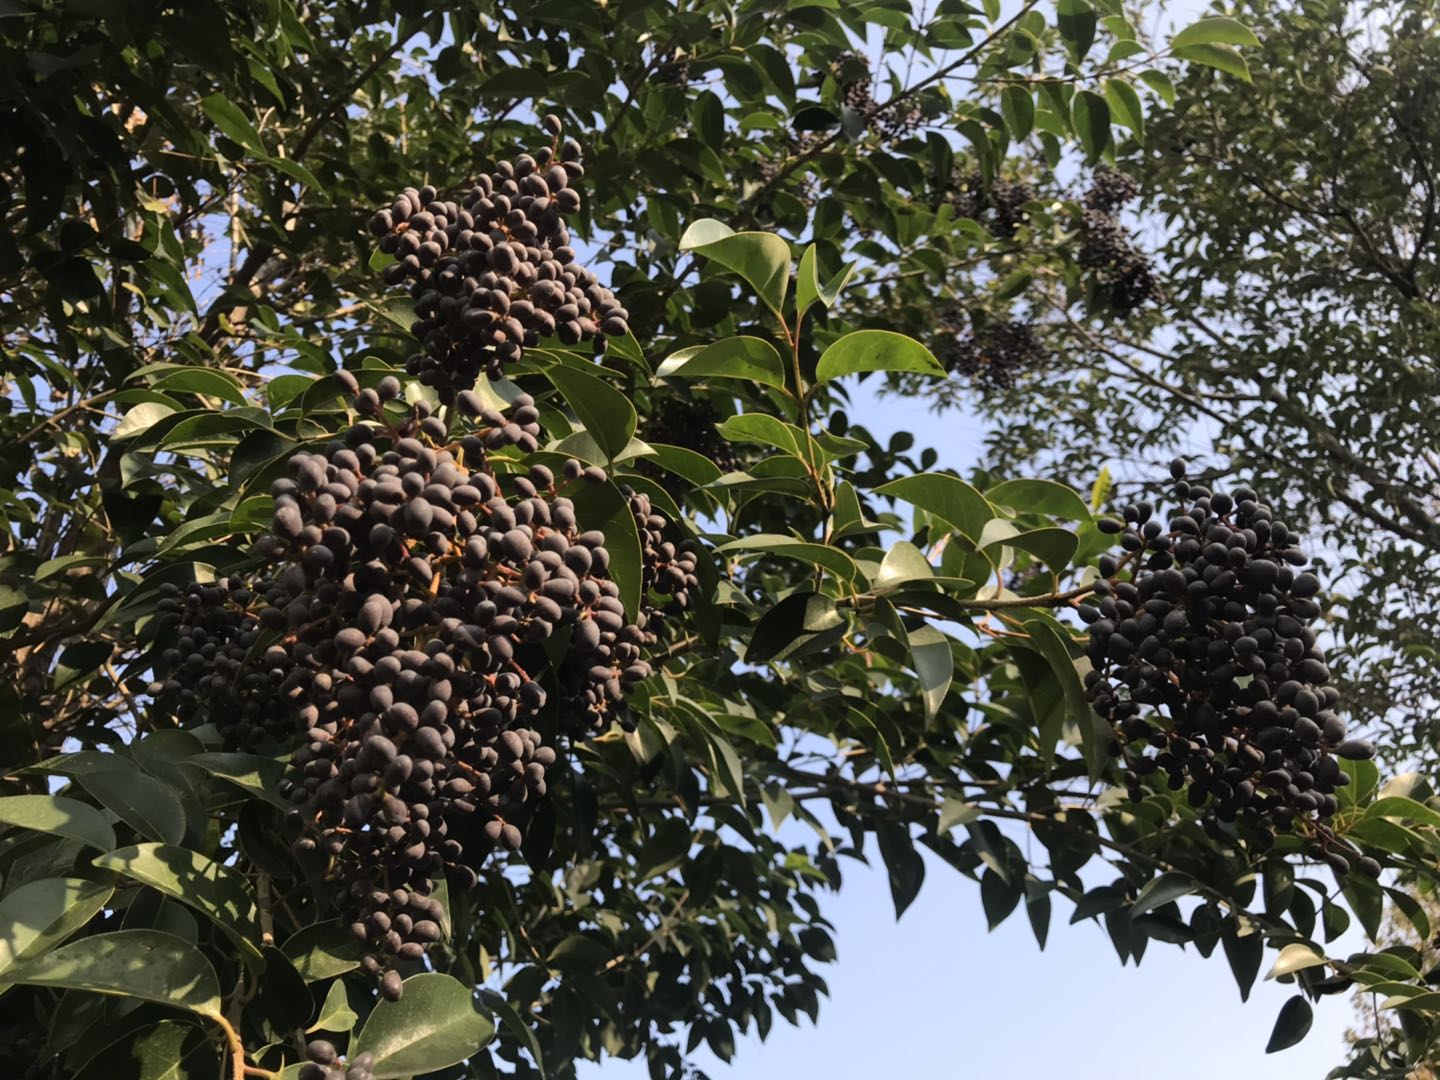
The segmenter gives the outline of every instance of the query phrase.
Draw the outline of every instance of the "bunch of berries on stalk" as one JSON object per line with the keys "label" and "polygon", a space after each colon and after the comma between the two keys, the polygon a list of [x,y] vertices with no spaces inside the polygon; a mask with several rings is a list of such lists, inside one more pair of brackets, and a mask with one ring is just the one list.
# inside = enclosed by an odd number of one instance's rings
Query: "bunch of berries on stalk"
{"label": "bunch of berries on stalk", "polygon": [[987,184],[979,170],[967,170],[957,167],[952,179],[952,188],[947,197],[959,214],[984,224],[992,235],[1001,239],[1011,239],[1027,218],[1023,206],[1037,198],[1037,189],[1025,179],[1010,177],[997,177]]}
{"label": "bunch of berries on stalk", "polygon": [[1118,216],[1121,207],[1139,193],[1138,183],[1126,174],[1110,169],[1097,170],[1089,188],[1082,198],[1080,265],[1093,273],[1108,306],[1121,315],[1127,315],[1160,296],[1159,284],[1149,257],[1136,247]]}
{"label": "bunch of berries on stalk", "polygon": [[306,1048],[307,1061],[299,1069],[299,1080],[374,1080],[375,1057],[370,1053],[361,1054],[348,1061],[343,1060],[333,1044],[324,1039],[310,1041]]}
{"label": "bunch of berries on stalk", "polygon": [[[558,755],[538,728],[580,738],[620,719],[627,692],[653,672],[646,657],[667,619],[684,615],[697,582],[697,552],[644,497],[622,487],[641,542],[644,595],[639,611],[626,612],[604,532],[584,529],[574,501],[591,487],[611,483],[603,469],[569,460],[558,476],[542,464],[525,469],[510,448],[535,449],[540,433],[536,403],[522,394],[502,414],[465,390],[455,400],[471,421],[457,437],[422,404],[406,405],[393,375],[368,390],[342,372],[358,420],[338,439],[291,455],[287,477],[275,481],[272,528],[255,545],[264,565],[252,574],[164,591],[159,605],[162,636],[153,693],[183,721],[215,723],[228,750],[295,746],[279,795],[288,800],[297,851],[322,855],[332,906],[364,949],[362,964],[390,1000],[403,992],[397,962],[417,963],[442,934],[443,911],[432,895],[439,874],[470,888],[486,852],[515,849]],[[565,642],[547,694],[548,640]]]}
{"label": "bunch of berries on stalk", "polygon": [[987,322],[973,329],[969,328],[962,313],[953,310],[940,315],[940,325],[954,334],[936,345],[935,354],[947,370],[967,379],[983,390],[1003,390],[1013,388],[1021,377],[1041,371],[1050,365],[1052,355],[1029,324],[1015,321]]}
{"label": "bunch of berries on stalk", "polygon": [[603,350],[606,337],[623,337],[629,332],[627,311],[593,272],[577,263],[565,217],[579,211],[582,198],[574,185],[585,175],[578,142],[561,138],[560,120],[547,115],[545,125],[553,144],[500,164],[491,176],[482,176],[459,203],[443,199],[434,187],[407,188],[390,207],[376,211],[369,223],[382,251],[398,259],[381,273],[386,284],[409,282],[417,319],[411,328],[423,349],[408,360],[407,370],[448,404],[459,390],[472,388],[479,373],[497,376],[527,348],[553,337],[566,347],[590,340]]}
{"label": "bunch of berries on stalk", "polygon": [[1123,520],[1101,519],[1102,530],[1119,536],[1123,555],[1101,557],[1096,604],[1079,609],[1089,627],[1087,693],[1098,714],[1112,725],[1132,799],[1144,798],[1146,776],[1161,776],[1170,790],[1186,789],[1189,802],[1208,824],[1242,822],[1257,845],[1268,847],[1277,831],[1297,829],[1313,838],[1313,852],[1342,873],[1356,862],[1365,873],[1378,874],[1379,864],[1346,845],[1325,824],[1337,812],[1336,790],[1350,782],[1339,759],[1369,759],[1375,751],[1370,742],[1349,737],[1338,711],[1340,701],[1312,624],[1318,617],[1321,584],[1295,534],[1247,487],[1226,493],[1186,479],[1187,465],[1178,459],[1170,464],[1180,508],[1168,519],[1147,501],[1124,507]]}

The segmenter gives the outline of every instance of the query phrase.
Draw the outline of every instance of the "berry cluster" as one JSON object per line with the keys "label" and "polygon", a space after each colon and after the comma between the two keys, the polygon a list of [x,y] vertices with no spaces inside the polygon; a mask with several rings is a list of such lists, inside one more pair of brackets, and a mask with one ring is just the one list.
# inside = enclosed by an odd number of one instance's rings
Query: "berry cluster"
{"label": "berry cluster", "polygon": [[1263,846],[1299,821],[1328,849],[1335,839],[1323,822],[1337,811],[1336,789],[1349,782],[1337,759],[1372,757],[1373,745],[1350,737],[1336,710],[1340,700],[1311,624],[1320,614],[1320,582],[1292,533],[1249,488],[1227,493],[1185,480],[1186,464],[1178,459],[1171,465],[1177,499],[1190,501],[1165,523],[1148,501],[1124,507],[1123,520],[1102,519],[1101,530],[1119,535],[1124,555],[1101,557],[1096,605],[1079,609],[1089,628],[1087,692],[1098,714],[1112,725],[1126,767],[1125,780],[1133,799],[1143,798],[1143,777],[1163,771],[1171,791],[1188,786],[1188,800],[1208,818],[1253,825],[1253,837]]}
{"label": "berry cluster", "polygon": [[[740,470],[743,466],[731,443],[717,433],[716,428],[723,418],[708,399],[685,394],[682,390],[676,389],[654,397],[652,410],[639,436],[646,442],[680,446],[703,456],[714,463],[724,474]],[[677,500],[690,487],[668,472],[652,467],[645,469]]]}
{"label": "berry cluster", "polygon": [[909,98],[893,101],[881,105],[874,99],[874,81],[867,59],[858,53],[847,51],[842,53],[831,63],[831,73],[840,89],[841,105],[866,119],[868,125],[883,142],[893,142],[911,135],[924,124],[924,112],[921,106]]}
{"label": "berry cluster", "polygon": [[308,1060],[299,1070],[299,1080],[374,1080],[375,1059],[373,1054],[367,1053],[358,1055],[348,1062],[343,1061],[335,1046],[327,1040],[312,1040],[307,1044],[306,1053]]}
{"label": "berry cluster", "polygon": [[1082,198],[1080,265],[1093,272],[1109,306],[1121,315],[1127,315],[1159,296],[1159,285],[1149,258],[1135,246],[1118,216],[1119,209],[1138,194],[1138,185],[1130,176],[1107,168],[1096,173],[1091,186]]}
{"label": "berry cluster", "polygon": [[650,77],[651,81],[660,85],[680,87],[688,84],[690,80],[691,56],[678,49],[673,51],[667,59],[656,63]]}
{"label": "berry cluster", "polygon": [[1003,239],[1012,238],[1021,224],[1025,223],[1027,216],[1023,208],[1025,204],[1036,199],[1038,190],[1022,178],[998,177],[987,186],[979,171],[956,169],[948,197],[960,215],[982,223],[993,236]]}
{"label": "berry cluster", "polygon": [[506,363],[518,360],[526,347],[553,336],[566,346],[593,339],[603,349],[605,338],[628,334],[628,313],[592,271],[576,263],[565,216],[579,211],[582,197],[572,184],[584,175],[579,143],[559,139],[560,123],[553,115],[545,120],[556,144],[499,164],[492,176],[482,176],[460,203],[441,201],[435,187],[409,188],[370,219],[370,230],[379,237],[381,250],[399,259],[382,272],[386,284],[409,282],[417,320],[411,329],[424,348],[407,362],[408,371],[450,403],[458,391],[472,388],[481,372],[498,377]]}
{"label": "berry cluster", "polygon": [[[623,488],[643,540],[645,603],[627,620],[602,532],[580,530],[574,503],[559,490],[609,482],[605,471],[571,460],[559,479],[545,466],[497,475],[487,451],[536,445],[538,409],[523,395],[503,415],[484,408],[472,392],[458,394],[458,405],[478,422],[455,443],[422,405],[399,409],[399,381],[387,376],[371,396],[346,375],[362,420],[332,443],[290,457],[290,477],[275,482],[272,529],[256,546],[274,572],[166,592],[160,603],[162,625],[175,638],[156,660],[163,679],[152,688],[184,721],[201,716],[216,723],[227,746],[251,748],[302,738],[279,793],[293,805],[287,822],[298,834],[297,849],[325,854],[335,907],[367,951],[362,962],[390,999],[402,992],[395,960],[418,960],[440,935],[440,906],[429,896],[442,870],[464,887],[474,886],[477,861],[493,848],[515,849],[557,754],[534,729],[550,697],[537,677],[548,663],[543,643],[557,634],[569,635],[565,658],[555,673],[559,702],[550,703],[562,733],[585,736],[619,716],[627,691],[652,673],[644,657],[665,615],[684,611],[697,584],[695,548],[665,539],[670,525],[643,497]],[[476,838],[461,844],[452,827],[462,819],[481,822]]]}
{"label": "berry cluster", "polygon": [[941,317],[941,327],[954,333],[936,346],[936,356],[948,370],[969,380],[982,389],[1003,390],[1012,388],[1020,377],[1046,368],[1053,357],[1028,323],[1011,321],[986,323],[973,330],[967,329],[962,315],[951,313]]}

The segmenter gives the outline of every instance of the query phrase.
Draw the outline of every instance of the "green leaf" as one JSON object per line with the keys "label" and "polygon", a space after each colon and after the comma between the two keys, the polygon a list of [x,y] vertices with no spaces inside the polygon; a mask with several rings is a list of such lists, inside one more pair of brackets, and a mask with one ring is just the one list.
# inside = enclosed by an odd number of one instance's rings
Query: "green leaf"
{"label": "green leaf", "polygon": [[1040,479],[1018,479],[1001,483],[990,488],[985,494],[985,498],[994,504],[1007,507],[1020,513],[1038,514],[1083,522],[1091,520],[1090,508],[1083,498],[1070,487],[1053,481]]}
{"label": "green leaf", "polygon": [[359,967],[360,947],[348,931],[332,921],[309,925],[290,936],[281,947],[281,952],[289,958],[305,982],[314,982],[344,974]]}
{"label": "green leaf", "polygon": [[1247,65],[1243,58],[1228,45],[1203,43],[1174,48],[1172,53],[1176,58],[1211,67],[1241,79],[1248,83],[1252,81]]}
{"label": "green leaf", "polygon": [[379,1080],[409,1077],[443,1069],[470,1058],[493,1038],[495,1028],[489,1016],[478,1006],[471,988],[446,974],[422,973],[405,980],[403,997],[397,1002],[382,1000],[376,1005],[349,1054],[353,1057],[367,1052],[375,1056],[373,1075]]}
{"label": "green leaf", "polygon": [[927,721],[935,717],[949,690],[954,676],[954,658],[950,638],[934,627],[927,625],[910,631],[908,643],[914,667],[919,678]]}
{"label": "green leaf", "polygon": [[1148,882],[1140,891],[1131,907],[1131,918],[1136,917],[1194,892],[1196,887],[1195,880],[1185,874],[1171,872],[1162,874]]}
{"label": "green leaf", "polygon": [[716,551],[722,554],[734,553],[742,557],[767,555],[794,558],[813,566],[821,567],[848,581],[854,581],[858,570],[852,558],[842,549],[776,534],[757,534],[730,541],[717,547]]}
{"label": "green leaf", "polygon": [[856,373],[879,371],[914,372],[944,377],[945,371],[928,349],[912,338],[894,332],[881,330],[858,330],[841,337],[825,349],[817,363],[816,380],[821,382]]}
{"label": "green leaf", "polygon": [[978,808],[957,797],[947,796],[943,802],[937,827],[939,832],[945,833],[960,825],[964,825],[979,819],[983,812]]}
{"label": "green leaf", "polygon": [[889,496],[909,503],[945,521],[958,532],[973,540],[979,537],[986,523],[995,516],[994,509],[976,489],[957,477],[938,473],[928,473],[899,478],[875,488],[876,494]]}
{"label": "green leaf", "polygon": [[854,271],[855,263],[846,264],[828,283],[822,285],[818,277],[818,258],[814,244],[808,246],[802,255],[797,276],[796,293],[797,316],[802,317],[817,300],[827,308],[832,306]]}
{"label": "green leaf", "polygon": [[1172,47],[1179,48],[1200,44],[1219,44],[1241,46],[1257,46],[1261,43],[1252,30],[1235,19],[1222,16],[1212,16],[1200,19],[1174,35],[1171,40]]}
{"label": "green leaf", "polygon": [[170,406],[160,402],[142,402],[128,410],[110,434],[111,441],[123,441],[142,433],[161,420],[177,411]]}
{"label": "green leaf", "polygon": [[[597,939],[576,932],[562,939],[549,954],[546,961],[551,967],[576,974],[592,974],[601,968],[604,963],[613,958],[614,950]],[[673,865],[679,864],[677,859]]]}
{"label": "green leaf", "polygon": [[786,389],[786,377],[784,361],[771,342],[756,337],[740,336],[722,340],[695,350],[685,350],[666,359],[656,372],[657,378],[673,377],[692,378],[707,376],[740,379]]}
{"label": "green leaf", "polygon": [[1262,962],[1264,951],[1263,937],[1258,933],[1239,935],[1232,920],[1226,923],[1222,932],[1222,942],[1227,959],[1235,977],[1242,1001],[1247,1001]]}
{"label": "green leaf", "polygon": [[115,836],[112,828],[101,812],[88,804],[67,797],[50,795],[21,795],[0,798],[0,822],[37,831],[52,833],[81,841],[102,851],[107,851],[115,847]]}
{"label": "green leaf", "polygon": [[1143,82],[1161,98],[1167,106],[1173,106],[1176,99],[1176,93],[1173,83],[1165,73],[1154,69],[1139,72],[1139,78]]}
{"label": "green leaf", "polygon": [[635,862],[635,875],[638,880],[647,880],[661,876],[680,865],[686,859],[692,844],[692,835],[690,827],[682,818],[666,818],[657,824],[654,831],[641,847]]}
{"label": "green leaf", "polygon": [[1078,547],[1079,539],[1073,532],[1059,528],[1047,528],[1000,537],[993,541],[984,542],[976,545],[982,549],[998,543],[1024,551],[1035,556],[1057,573],[1061,572],[1068,566]]}
{"label": "green leaf", "polygon": [[897,921],[916,897],[923,884],[925,873],[924,861],[915,849],[907,827],[893,822],[881,822],[875,827],[881,857],[886,865]]}
{"label": "green leaf", "polygon": [[1104,95],[1114,120],[1134,132],[1137,138],[1143,141],[1144,133],[1144,115],[1142,102],[1134,87],[1122,79],[1112,79],[1105,82]]}
{"label": "green leaf", "polygon": [[1038,615],[1025,620],[1024,626],[1029,634],[1030,645],[1046,659],[1060,684],[1066,703],[1067,718],[1078,730],[1082,752],[1093,779],[1099,776],[1109,758],[1108,752],[1109,728],[1091,709],[1072,655],[1069,638],[1050,617]]}
{"label": "green leaf", "polygon": [[744,413],[726,418],[716,429],[720,435],[729,441],[753,442],[772,446],[802,461],[806,460],[805,448],[809,445],[804,431],[767,414],[758,413]]}
{"label": "green leaf", "polygon": [[1090,90],[1081,90],[1075,94],[1071,105],[1074,128],[1089,162],[1096,162],[1106,150],[1110,142],[1110,109],[1104,98]]}
{"label": "green leaf", "polygon": [[710,459],[688,448],[658,443],[650,443],[651,448],[656,452],[648,460],[697,486],[708,484],[720,478],[723,472]]}
{"label": "green leaf", "polygon": [[110,995],[137,998],[177,1007],[210,1016],[222,1015],[218,980],[208,960],[198,949],[171,935],[152,930],[121,930],[85,937],[11,969],[6,977],[10,983],[90,991]]}
{"label": "green leaf", "polygon": [[96,857],[94,864],[150,886],[199,911],[225,930],[259,970],[263,970],[263,960],[253,939],[256,933],[253,920],[254,905],[248,884],[240,872],[187,849],[163,844],[143,844],[124,848]]}
{"label": "green leaf", "polygon": [[277,760],[256,755],[233,752],[210,752],[196,755],[184,760],[182,764],[197,767],[237,785],[254,794],[280,805],[288,805],[276,795],[276,789],[285,772],[285,765]]}
{"label": "green leaf", "polygon": [[191,367],[168,371],[150,385],[156,391],[193,393],[222,399],[236,405],[245,406],[249,404],[239,383],[227,372],[212,368]]}
{"label": "green leaf", "polygon": [[755,289],[761,300],[775,313],[780,314],[788,286],[791,256],[788,244],[778,236],[762,232],[734,232],[722,223],[711,219],[701,219],[688,227],[680,239],[680,251],[694,251],[734,271]]}
{"label": "green leaf", "polygon": [[108,901],[114,890],[107,884],[72,878],[44,878],[22,884],[0,900],[0,981],[4,981],[4,972],[16,964],[41,954],[64,940],[87,923]]}
{"label": "green leaf", "polygon": [[632,619],[638,611],[642,600],[642,572],[640,543],[636,522],[628,501],[613,482],[593,483],[582,479],[565,485],[560,492],[573,501],[582,530],[599,529],[606,534],[606,547],[610,554],[609,576],[619,587],[621,600]]}
{"label": "green leaf", "polygon": [[874,593],[885,594],[917,580],[928,581],[934,578],[934,568],[919,548],[907,541],[898,541],[886,552],[873,583]]}
{"label": "green leaf", "polygon": [[758,664],[773,660],[786,658],[802,646],[831,638],[838,640],[847,622],[832,599],[813,592],[796,592],[787,597],[761,617],[751,635],[745,657],[747,663]]}
{"label": "green leaf", "polygon": [[603,379],[561,364],[546,366],[544,373],[560,392],[587,430],[611,462],[625,450],[636,430],[637,413],[626,395]]}
{"label": "green leaf", "polygon": [[980,881],[982,905],[986,913],[988,929],[992,931],[1004,921],[1014,910],[1024,892],[1022,883],[1018,880],[1011,881],[992,869],[987,868]]}
{"label": "green leaf", "polygon": [[1378,799],[1366,808],[1362,820],[1384,819],[1400,821],[1407,821],[1434,827],[1440,827],[1440,813],[1425,805],[1412,799],[1401,796],[1391,796]]}
{"label": "green leaf", "polygon": [[1026,86],[1011,84],[1003,90],[1001,98],[1001,110],[1004,121],[1012,142],[1020,142],[1027,137],[1034,127],[1035,111],[1034,99],[1031,90]]}
{"label": "green leaf", "polygon": [[1093,44],[1098,21],[1093,9],[1085,0],[1058,0],[1056,24],[1062,38],[1071,48],[1076,62],[1083,60]]}
{"label": "green leaf", "polygon": [[1267,1054],[1281,1051],[1297,1044],[1304,1038],[1311,1028],[1313,1017],[1312,1007],[1302,995],[1294,995],[1282,1007],[1265,1050]]}
{"label": "green leaf", "polygon": [[226,137],[261,156],[265,156],[265,147],[258,131],[240,109],[218,92],[201,99],[201,106],[204,112]]}
{"label": "green leaf", "polygon": [[1275,963],[1265,977],[1267,981],[1312,967],[1324,965],[1327,961],[1325,956],[1317,952],[1309,943],[1296,942],[1285,946],[1280,952]]}
{"label": "green leaf", "polygon": [[344,979],[337,979],[331,986],[322,1005],[317,1021],[307,1029],[307,1033],[320,1032],[347,1033],[351,1031],[359,1017],[350,1006]]}
{"label": "green leaf", "polygon": [[77,780],[103,805],[143,836],[176,844],[183,838],[185,830],[185,814],[183,805],[171,786],[141,772],[126,760],[116,762],[130,767],[83,773]]}

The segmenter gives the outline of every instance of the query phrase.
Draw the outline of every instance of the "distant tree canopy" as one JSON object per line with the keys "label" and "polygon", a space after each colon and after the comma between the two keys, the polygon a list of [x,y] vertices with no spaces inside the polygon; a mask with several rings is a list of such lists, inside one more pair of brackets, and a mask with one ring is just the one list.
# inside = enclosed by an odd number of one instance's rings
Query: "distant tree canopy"
{"label": "distant tree canopy", "polygon": [[1440,30],[1431,4],[1244,3],[1235,11],[1262,39],[1250,58],[1253,85],[1194,69],[1179,83],[1175,108],[1152,118],[1145,143],[1124,159],[1143,190],[1136,209],[1162,281],[1163,302],[1122,323],[1048,321],[1046,342],[1061,359],[1050,371],[1067,392],[1056,398],[1025,384],[996,413],[995,463],[1002,468],[1058,466],[1069,479],[1085,479],[1107,462],[1159,461],[1179,448],[1205,452],[1208,467],[1265,482],[1289,517],[1309,522],[1323,540],[1335,588],[1333,656],[1359,720],[1387,731],[1386,750],[1396,762],[1435,761],[1440,632],[1435,598],[1440,585],[1440,417],[1433,405],[1440,386],[1440,259],[1436,174],[1440,136],[1434,105],[1440,73]]}
{"label": "distant tree canopy", "polygon": [[[0,1],[0,642],[0,1066],[23,1077],[573,1077],[578,1061],[643,1057],[654,1077],[694,1077],[697,1046],[730,1060],[739,1035],[817,1015],[837,948],[823,906],[852,858],[885,865],[898,917],[923,887],[926,850],[977,884],[990,927],[1023,908],[1043,947],[1055,910],[1102,924],[1124,963],[1159,941],[1225,957],[1245,997],[1262,969],[1294,987],[1266,1051],[1303,1039],[1318,995],[1373,989],[1400,1017],[1358,1040],[1340,1075],[1391,1077],[1434,1057],[1435,1007],[1422,947],[1388,944],[1387,916],[1429,939],[1440,807],[1423,777],[1389,768],[1422,748],[1434,533],[1425,471],[1430,214],[1427,10],[1368,20],[1382,54],[1334,32],[1356,13],[1260,8],[1207,17],[1151,43],[1118,3],[999,4],[670,0],[465,5]],[[855,380],[940,401],[977,394],[999,429],[989,470],[963,478],[903,433],[880,446],[852,404]],[[1171,239],[1151,253],[1133,208],[1167,214]],[[1354,920],[1375,948],[1326,955]]]}

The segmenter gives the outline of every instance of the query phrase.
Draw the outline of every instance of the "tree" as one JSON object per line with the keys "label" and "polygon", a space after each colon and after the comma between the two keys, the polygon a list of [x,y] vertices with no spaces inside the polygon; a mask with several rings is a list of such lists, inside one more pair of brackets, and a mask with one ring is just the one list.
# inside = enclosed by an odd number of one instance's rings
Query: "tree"
{"label": "tree", "polygon": [[[701,1041],[728,1058],[737,1032],[816,1014],[834,947],[821,905],[849,858],[879,853],[900,914],[922,886],[921,844],[977,883],[992,925],[1023,906],[1043,943],[1057,896],[1106,925],[1121,958],[1139,960],[1152,940],[1223,951],[1246,994],[1270,945],[1298,992],[1279,1018],[1272,1050],[1305,1034],[1311,997],[1362,983],[1414,1001],[1414,1053],[1430,1032],[1424,981],[1393,952],[1324,956],[1353,914],[1375,938],[1390,880],[1429,880],[1439,814],[1417,776],[1381,781],[1369,744],[1348,731],[1313,627],[1322,581],[1255,492],[1223,493],[1173,465],[1169,516],[1140,501],[1115,516],[1049,478],[970,484],[846,418],[847,380],[944,374],[912,331],[939,276],[960,263],[1020,274],[975,282],[994,302],[1051,275],[1114,307],[1120,265],[1089,266],[1066,221],[1101,235],[1111,222],[1023,196],[1019,148],[1113,159],[1112,116],[1136,134],[1171,82],[1152,68],[1163,53],[1243,77],[1250,32],[1232,19],[1201,20],[1158,49],[1141,43],[1119,8],[1024,6],[1011,17],[943,2],[926,21],[896,6],[624,2],[433,13],[418,5],[296,6],[284,1],[208,8],[91,4],[0,19],[6,50],[6,467],[4,795],[0,795],[0,1057],[27,1075],[571,1076],[576,1059],[645,1055],[655,1076],[680,1076]],[[814,843],[784,844],[766,828],[793,817],[815,829]],[[894,59],[872,69],[867,33]]]}
{"label": "tree", "polygon": [[1071,479],[1093,475],[1104,463],[1162,458],[1197,432],[1213,465],[1286,491],[1284,511],[1323,539],[1337,590],[1331,616],[1335,660],[1358,718],[1389,731],[1385,744],[1396,761],[1434,760],[1436,687],[1437,493],[1440,489],[1433,399],[1436,387],[1436,127],[1429,103],[1437,72],[1437,22],[1427,4],[1237,4],[1233,13],[1255,29],[1263,43],[1250,57],[1253,85],[1192,70],[1178,81],[1176,108],[1153,117],[1146,142],[1125,160],[1142,189],[1139,220],[1156,239],[1164,301],[1125,319],[1088,319],[1059,304],[1046,305],[1055,379],[1082,378],[1057,411],[1050,397],[1020,392],[1007,401],[995,443],[997,468],[1052,466]]}

